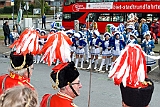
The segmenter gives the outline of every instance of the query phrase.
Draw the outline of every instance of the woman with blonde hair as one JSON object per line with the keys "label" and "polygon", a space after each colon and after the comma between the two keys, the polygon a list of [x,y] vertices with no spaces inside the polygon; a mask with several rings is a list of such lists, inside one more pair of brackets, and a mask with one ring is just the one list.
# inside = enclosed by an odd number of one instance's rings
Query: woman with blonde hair
{"label": "woman with blonde hair", "polygon": [[7,89],[2,95],[1,93],[0,100],[0,107],[38,107],[38,96],[36,91],[24,86],[19,86],[21,85],[17,86],[16,86],[12,88]]}

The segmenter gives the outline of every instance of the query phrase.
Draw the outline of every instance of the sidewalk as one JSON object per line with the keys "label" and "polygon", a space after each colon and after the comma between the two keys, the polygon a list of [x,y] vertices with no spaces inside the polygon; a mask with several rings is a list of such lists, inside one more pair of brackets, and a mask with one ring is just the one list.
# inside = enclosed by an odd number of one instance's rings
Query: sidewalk
{"label": "sidewalk", "polygon": [[4,45],[4,40],[0,40],[0,55],[2,55],[4,57],[9,57],[10,49],[10,48]]}

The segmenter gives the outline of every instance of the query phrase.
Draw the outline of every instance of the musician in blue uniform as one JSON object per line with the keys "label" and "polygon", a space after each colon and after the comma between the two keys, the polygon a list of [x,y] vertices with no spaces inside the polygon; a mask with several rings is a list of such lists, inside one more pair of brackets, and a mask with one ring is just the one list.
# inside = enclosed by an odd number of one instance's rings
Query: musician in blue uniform
{"label": "musician in blue uniform", "polygon": [[91,69],[92,60],[95,58],[95,64],[94,68],[96,71],[98,62],[98,56],[100,53],[100,45],[102,44],[102,40],[100,38],[100,32],[99,34],[98,30],[94,30],[93,33],[93,37],[95,38],[92,38],[92,39],[89,46],[90,46],[91,50],[90,51],[91,57],[89,65],[87,69]]}
{"label": "musician in blue uniform", "polygon": [[77,69],[78,65],[78,61],[80,57],[81,59],[81,67],[79,68],[83,69],[83,61],[84,49],[85,45],[86,47],[86,43],[83,39],[79,38],[82,36],[78,33],[75,33],[74,35],[75,37],[75,41],[76,39],[75,43],[76,51],[75,50],[76,56],[76,61],[75,66]]}
{"label": "musician in blue uniform", "polygon": [[108,71],[108,67],[110,60],[111,54],[111,50],[112,49],[108,48],[109,44],[109,39],[111,36],[112,35],[108,32],[107,31],[104,35],[104,39],[106,40],[103,41],[101,47],[102,45],[102,61],[100,67],[98,71],[102,73],[106,72],[101,70],[103,69],[102,68],[105,63],[106,60],[106,71]]}
{"label": "musician in blue uniform", "polygon": [[112,51],[112,55],[113,55],[111,68],[112,70],[113,64],[114,62],[121,53],[121,50],[125,48],[126,44],[125,44],[124,40],[120,39],[120,34],[121,36],[120,32],[115,32],[113,37],[114,38],[110,39],[109,44],[109,49],[112,48],[113,50]]}

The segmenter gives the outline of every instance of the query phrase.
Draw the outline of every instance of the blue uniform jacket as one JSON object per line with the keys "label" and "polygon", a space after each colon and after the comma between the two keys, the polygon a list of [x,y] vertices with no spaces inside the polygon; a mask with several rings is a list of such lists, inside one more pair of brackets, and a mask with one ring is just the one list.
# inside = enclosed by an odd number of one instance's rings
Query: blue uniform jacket
{"label": "blue uniform jacket", "polygon": [[148,43],[148,45],[146,41],[143,41],[141,45],[142,49],[143,47],[146,54],[150,54],[151,51],[152,53],[152,49],[155,48],[154,42],[151,40],[149,40]]}
{"label": "blue uniform jacket", "polygon": [[78,43],[77,45],[75,40],[75,47],[78,48],[76,47],[81,46],[85,47],[87,43],[82,39],[77,40],[79,41],[79,45]]}
{"label": "blue uniform jacket", "polygon": [[[111,39],[110,37],[109,43],[109,47],[113,47],[114,50],[116,50],[115,42],[115,38],[113,36]],[[119,40],[120,42],[120,50],[124,49],[126,45],[126,44],[123,40]]]}
{"label": "blue uniform jacket", "polygon": [[94,38],[91,39],[90,46],[100,46],[99,44],[100,42],[102,45],[102,40],[101,39],[97,37],[96,43],[94,44],[93,45],[93,40]]}
{"label": "blue uniform jacket", "polygon": [[[105,45],[106,40],[102,41],[102,42],[101,46],[103,51],[107,48]],[[109,43],[109,40],[108,41]]]}

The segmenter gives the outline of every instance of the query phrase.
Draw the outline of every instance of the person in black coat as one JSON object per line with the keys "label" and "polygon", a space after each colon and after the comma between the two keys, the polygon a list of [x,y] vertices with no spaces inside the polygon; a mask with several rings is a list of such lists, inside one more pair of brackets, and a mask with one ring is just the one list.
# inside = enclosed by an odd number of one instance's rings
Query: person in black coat
{"label": "person in black coat", "polygon": [[46,18],[45,14],[43,14],[42,19],[42,30],[43,28],[43,24],[45,29],[46,29]]}
{"label": "person in black coat", "polygon": [[[6,46],[8,46],[10,43],[10,29],[8,23],[8,21],[6,21],[3,25],[3,30],[5,38],[4,41]],[[8,45],[7,42],[7,37],[8,39]]]}

